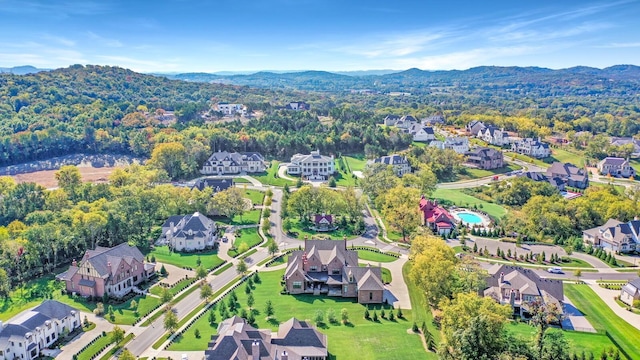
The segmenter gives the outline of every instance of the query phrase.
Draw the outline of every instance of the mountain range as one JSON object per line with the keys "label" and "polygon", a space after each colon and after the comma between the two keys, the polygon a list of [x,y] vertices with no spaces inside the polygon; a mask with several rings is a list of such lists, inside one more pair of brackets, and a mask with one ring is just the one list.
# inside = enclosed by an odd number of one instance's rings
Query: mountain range
{"label": "mountain range", "polygon": [[51,69],[42,69],[29,65],[26,65],[22,66],[18,66],[7,68],[0,67],[0,73],[10,73],[18,75],[23,75],[37,73],[43,71],[48,71]]}

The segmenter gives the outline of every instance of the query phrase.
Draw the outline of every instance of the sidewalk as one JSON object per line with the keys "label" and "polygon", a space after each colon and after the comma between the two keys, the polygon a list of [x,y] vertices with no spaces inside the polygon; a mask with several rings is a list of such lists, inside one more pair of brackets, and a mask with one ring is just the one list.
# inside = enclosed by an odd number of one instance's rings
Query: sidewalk
{"label": "sidewalk", "polygon": [[[103,331],[108,332],[112,330],[115,325],[112,324],[102,317],[98,317],[91,313],[81,312],[80,318],[83,322],[85,315],[89,321],[96,324],[95,328],[89,331],[80,334],[61,348],[62,351],[57,355],[58,358],[63,359],[70,359],[90,341],[99,336]],[[132,326],[123,325],[118,325],[127,332]]]}
{"label": "sidewalk", "polygon": [[614,297],[620,295],[620,291],[615,290],[611,290],[603,288],[596,284],[596,280],[584,280],[591,288],[609,307],[613,312],[625,321],[634,327],[640,330],[640,315],[633,313],[618,305],[614,299]]}

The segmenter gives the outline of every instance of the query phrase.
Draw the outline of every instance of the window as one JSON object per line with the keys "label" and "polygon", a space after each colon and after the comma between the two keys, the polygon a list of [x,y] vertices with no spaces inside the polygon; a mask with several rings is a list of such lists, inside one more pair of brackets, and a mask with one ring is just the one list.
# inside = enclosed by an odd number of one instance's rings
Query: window
{"label": "window", "polygon": [[294,289],[298,289],[302,288],[302,282],[300,281],[294,281],[292,284]]}
{"label": "window", "polygon": [[369,295],[369,300],[372,300],[372,292],[370,292]]}
{"label": "window", "polygon": [[335,269],[333,270],[332,271],[332,275],[338,275],[340,274],[340,270],[339,269]]}
{"label": "window", "polygon": [[310,271],[317,271],[317,266],[311,266],[310,269]]}
{"label": "window", "polygon": [[343,293],[347,293],[348,291],[348,285],[344,285],[343,289]]}

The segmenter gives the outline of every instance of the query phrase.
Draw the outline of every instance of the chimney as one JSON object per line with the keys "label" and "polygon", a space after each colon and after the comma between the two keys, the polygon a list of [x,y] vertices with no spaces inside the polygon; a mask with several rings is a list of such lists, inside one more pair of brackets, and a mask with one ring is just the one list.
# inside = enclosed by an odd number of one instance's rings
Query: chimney
{"label": "chimney", "polygon": [[501,272],[500,277],[500,283],[503,283],[504,281],[504,272]]}
{"label": "chimney", "polygon": [[515,304],[515,291],[512,289],[510,293],[510,305],[513,307]]}
{"label": "chimney", "polygon": [[343,235],[344,249],[347,250],[347,236],[345,235],[344,237]]}
{"label": "chimney", "polygon": [[107,262],[107,266],[110,273],[111,271],[111,262]]}
{"label": "chimney", "polygon": [[260,343],[256,340],[254,341],[253,341],[251,349],[252,360],[260,360]]}
{"label": "chimney", "polygon": [[288,360],[288,353],[285,351],[283,351],[281,356],[281,360]]}
{"label": "chimney", "polygon": [[77,262],[76,259],[73,259],[72,264],[72,266],[76,267],[77,266]]}

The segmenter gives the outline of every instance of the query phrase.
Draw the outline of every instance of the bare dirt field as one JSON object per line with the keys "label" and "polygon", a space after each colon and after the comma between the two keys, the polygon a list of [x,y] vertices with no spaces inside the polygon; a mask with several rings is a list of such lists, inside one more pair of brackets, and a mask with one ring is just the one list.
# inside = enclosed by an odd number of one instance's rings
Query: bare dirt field
{"label": "bare dirt field", "polygon": [[[58,170],[45,170],[36,172],[13,175],[12,176],[18,183],[27,182],[34,182],[46,188],[53,188],[57,187],[57,182],[55,179],[55,172]],[[91,167],[78,167],[78,168],[82,176],[82,182],[91,182],[95,183],[106,182],[110,174],[116,169],[123,166],[116,166],[114,167],[101,167],[97,168]]]}

